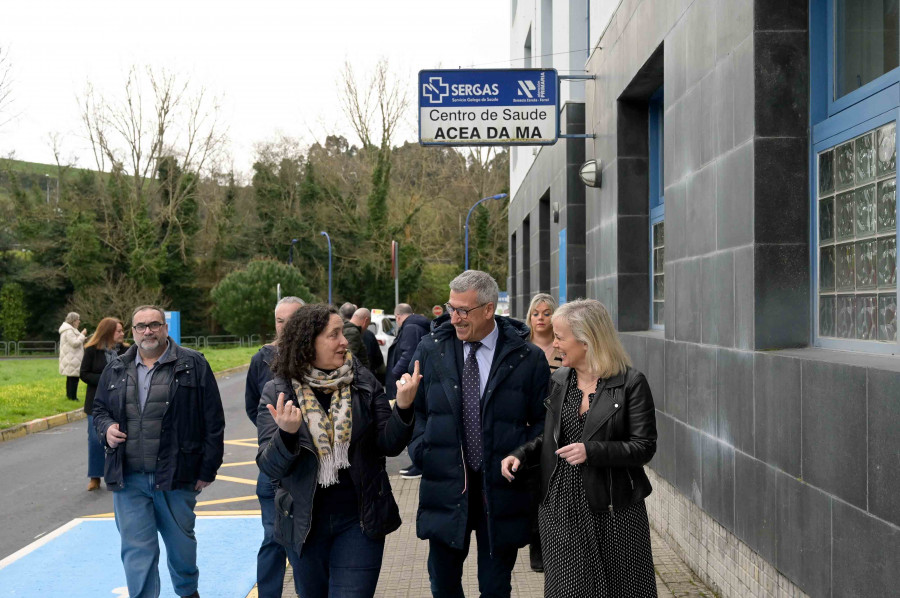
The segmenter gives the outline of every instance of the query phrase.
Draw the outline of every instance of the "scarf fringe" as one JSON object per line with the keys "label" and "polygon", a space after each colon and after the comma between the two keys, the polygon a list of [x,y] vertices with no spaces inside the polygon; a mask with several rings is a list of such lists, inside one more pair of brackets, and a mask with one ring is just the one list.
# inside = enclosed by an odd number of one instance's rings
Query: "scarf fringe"
{"label": "scarf fringe", "polygon": [[349,458],[349,443],[336,443],[333,448],[333,451],[325,455],[320,455],[318,478],[318,484],[323,488],[338,484],[338,470],[343,469],[347,469],[350,467]]}

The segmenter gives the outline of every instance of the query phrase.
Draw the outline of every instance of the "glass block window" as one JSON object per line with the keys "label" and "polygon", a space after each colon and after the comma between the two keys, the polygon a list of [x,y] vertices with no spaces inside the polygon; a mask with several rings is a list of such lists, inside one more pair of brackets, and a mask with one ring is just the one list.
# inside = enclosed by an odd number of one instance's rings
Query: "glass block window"
{"label": "glass block window", "polygon": [[818,212],[818,336],[823,337],[897,343],[896,220],[896,122],[868,132],[818,154],[817,208]]}
{"label": "glass block window", "polygon": [[664,299],[665,285],[664,274],[665,256],[664,221],[656,223],[652,227],[652,270],[653,290],[652,303],[653,307],[652,312],[653,324],[659,326],[664,326]]}

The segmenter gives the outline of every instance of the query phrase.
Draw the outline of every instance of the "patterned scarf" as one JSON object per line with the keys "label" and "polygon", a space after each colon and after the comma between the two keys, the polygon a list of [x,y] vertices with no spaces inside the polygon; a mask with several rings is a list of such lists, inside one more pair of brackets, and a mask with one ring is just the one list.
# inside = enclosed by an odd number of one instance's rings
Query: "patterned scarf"
{"label": "patterned scarf", "polygon": [[[352,417],[350,385],[353,380],[352,358],[348,350],[343,366],[331,372],[326,372],[313,368],[303,376],[302,381],[292,380],[292,384],[295,394],[299,399],[299,405],[304,421],[307,425],[319,457],[318,484],[324,488],[338,483],[338,470],[349,468],[349,450],[352,426]],[[337,393],[332,399],[327,414],[315,396],[313,387],[328,394]]]}

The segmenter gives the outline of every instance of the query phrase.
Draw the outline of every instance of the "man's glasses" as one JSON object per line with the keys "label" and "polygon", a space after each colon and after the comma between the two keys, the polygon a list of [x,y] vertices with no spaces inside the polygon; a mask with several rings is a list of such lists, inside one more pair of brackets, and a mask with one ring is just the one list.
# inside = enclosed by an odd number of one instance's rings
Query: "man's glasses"
{"label": "man's glasses", "polygon": [[163,323],[159,322],[151,322],[147,324],[141,323],[133,326],[133,329],[137,332],[142,334],[149,329],[152,332],[158,332],[163,325]]}
{"label": "man's glasses", "polygon": [[487,305],[489,302],[477,306],[472,308],[463,308],[455,307],[446,302],[444,306],[448,313],[452,316],[453,313],[455,313],[462,319],[467,319],[470,312],[471,312]]}

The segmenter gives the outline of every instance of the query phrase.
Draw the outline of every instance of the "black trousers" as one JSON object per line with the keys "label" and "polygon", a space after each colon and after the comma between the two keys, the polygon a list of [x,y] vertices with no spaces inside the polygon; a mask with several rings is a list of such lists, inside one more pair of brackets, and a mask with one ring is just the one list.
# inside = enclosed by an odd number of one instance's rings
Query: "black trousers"
{"label": "black trousers", "polygon": [[76,377],[70,376],[66,378],[66,395],[68,399],[73,400],[77,400],[77,388],[79,380],[79,377],[75,376]]}

